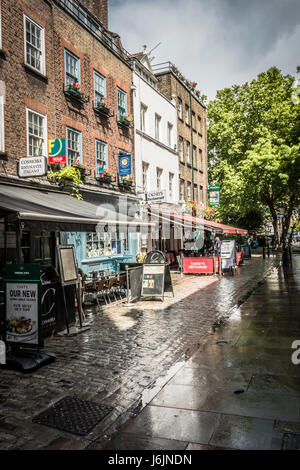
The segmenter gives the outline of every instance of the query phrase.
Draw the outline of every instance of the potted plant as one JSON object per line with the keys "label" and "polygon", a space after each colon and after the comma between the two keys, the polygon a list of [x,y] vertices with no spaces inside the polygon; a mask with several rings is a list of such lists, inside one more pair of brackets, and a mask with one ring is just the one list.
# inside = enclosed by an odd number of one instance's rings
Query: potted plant
{"label": "potted plant", "polygon": [[81,87],[79,83],[75,83],[75,82],[68,85],[66,90],[68,94],[75,97],[80,99],[82,98]]}
{"label": "potted plant", "polygon": [[66,166],[59,171],[52,171],[48,172],[48,177],[51,182],[56,182],[60,185],[64,187],[64,188],[71,187],[71,195],[78,199],[82,199],[82,195],[80,193],[78,189],[78,185],[83,184],[81,179],[81,175],[79,170],[72,166]]}
{"label": "potted plant", "polygon": [[81,164],[79,160],[75,160],[72,164],[72,167],[79,171],[80,173],[81,179],[84,180],[86,172],[85,168],[83,164]]}
{"label": "potted plant", "polygon": [[196,90],[195,92],[198,98],[200,98],[200,92],[201,94],[200,90]]}
{"label": "potted plant", "polygon": [[110,171],[108,170],[104,170],[103,173],[102,181],[108,183],[110,183],[112,179],[112,176]]}
{"label": "potted plant", "polygon": [[129,127],[130,123],[131,122],[133,118],[132,115],[120,115],[119,122],[125,125],[125,126]]}
{"label": "potted plant", "polygon": [[108,115],[110,110],[108,104],[108,98],[106,97],[102,97],[96,102],[96,106],[95,109],[106,115]]}
{"label": "potted plant", "polygon": [[122,178],[122,184],[129,185],[127,186],[132,186],[133,182],[133,177],[131,176],[125,176],[123,177]]}

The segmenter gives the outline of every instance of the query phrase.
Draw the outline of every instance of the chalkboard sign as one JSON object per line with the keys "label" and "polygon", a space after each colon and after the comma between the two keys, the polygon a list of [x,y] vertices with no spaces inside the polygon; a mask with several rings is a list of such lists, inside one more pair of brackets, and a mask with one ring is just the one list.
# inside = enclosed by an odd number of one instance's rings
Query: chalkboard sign
{"label": "chalkboard sign", "polygon": [[77,284],[78,280],[78,276],[75,262],[74,249],[73,245],[58,245],[57,249],[58,251],[58,255],[60,270],[61,279],[61,283],[63,286],[73,284]]}
{"label": "chalkboard sign", "polygon": [[142,297],[162,297],[163,299],[164,293],[164,288],[165,268],[165,264],[144,264],[143,267],[142,293]]}

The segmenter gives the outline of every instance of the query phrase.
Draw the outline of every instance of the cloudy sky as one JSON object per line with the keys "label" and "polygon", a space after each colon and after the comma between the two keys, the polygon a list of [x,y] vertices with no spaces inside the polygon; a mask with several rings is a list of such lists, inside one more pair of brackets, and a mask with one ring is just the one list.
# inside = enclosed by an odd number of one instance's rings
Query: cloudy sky
{"label": "cloudy sky", "polygon": [[142,51],[142,45],[146,44],[151,51],[159,42],[163,43],[150,55],[155,57],[151,64],[168,61],[175,64],[188,79],[198,82],[198,88],[212,100],[217,89],[249,81],[259,73],[276,64],[284,73],[296,74],[296,68],[300,63],[300,0],[109,0],[109,29],[120,34],[123,45],[130,53]]}

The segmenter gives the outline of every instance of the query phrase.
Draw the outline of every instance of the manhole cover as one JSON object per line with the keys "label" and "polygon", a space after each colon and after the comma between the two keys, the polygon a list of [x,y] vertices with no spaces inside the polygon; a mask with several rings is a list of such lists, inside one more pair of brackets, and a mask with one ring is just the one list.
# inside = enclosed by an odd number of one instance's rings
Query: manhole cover
{"label": "manhole cover", "polygon": [[283,435],[281,451],[282,450],[300,450],[300,434],[290,433],[286,433]]}
{"label": "manhole cover", "polygon": [[112,408],[96,404],[88,401],[82,400],[74,396],[66,396],[40,414],[33,418],[33,422],[62,430],[74,434],[82,436],[87,434],[106,416],[112,411]]}

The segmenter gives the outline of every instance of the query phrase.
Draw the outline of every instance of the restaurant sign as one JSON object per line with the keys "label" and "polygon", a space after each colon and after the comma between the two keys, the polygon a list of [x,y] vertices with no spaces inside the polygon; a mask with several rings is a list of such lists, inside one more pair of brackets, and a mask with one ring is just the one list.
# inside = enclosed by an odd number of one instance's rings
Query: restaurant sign
{"label": "restaurant sign", "polygon": [[43,176],[47,174],[47,161],[46,157],[41,156],[38,156],[34,157],[28,157],[20,158],[18,162],[18,173],[19,177],[30,177]]}
{"label": "restaurant sign", "polygon": [[183,258],[183,273],[209,274],[213,274],[214,272],[214,260],[213,258],[189,257],[185,257],[187,258]]}
{"label": "restaurant sign", "polygon": [[6,341],[19,346],[26,346],[35,348],[43,346],[43,341],[41,333],[41,295],[40,264],[13,264],[11,265],[6,265],[5,270],[4,286],[5,294],[6,330]]}
{"label": "restaurant sign", "polygon": [[165,190],[159,190],[161,191],[149,192],[147,194],[147,201],[150,202],[161,202],[165,200]]}

